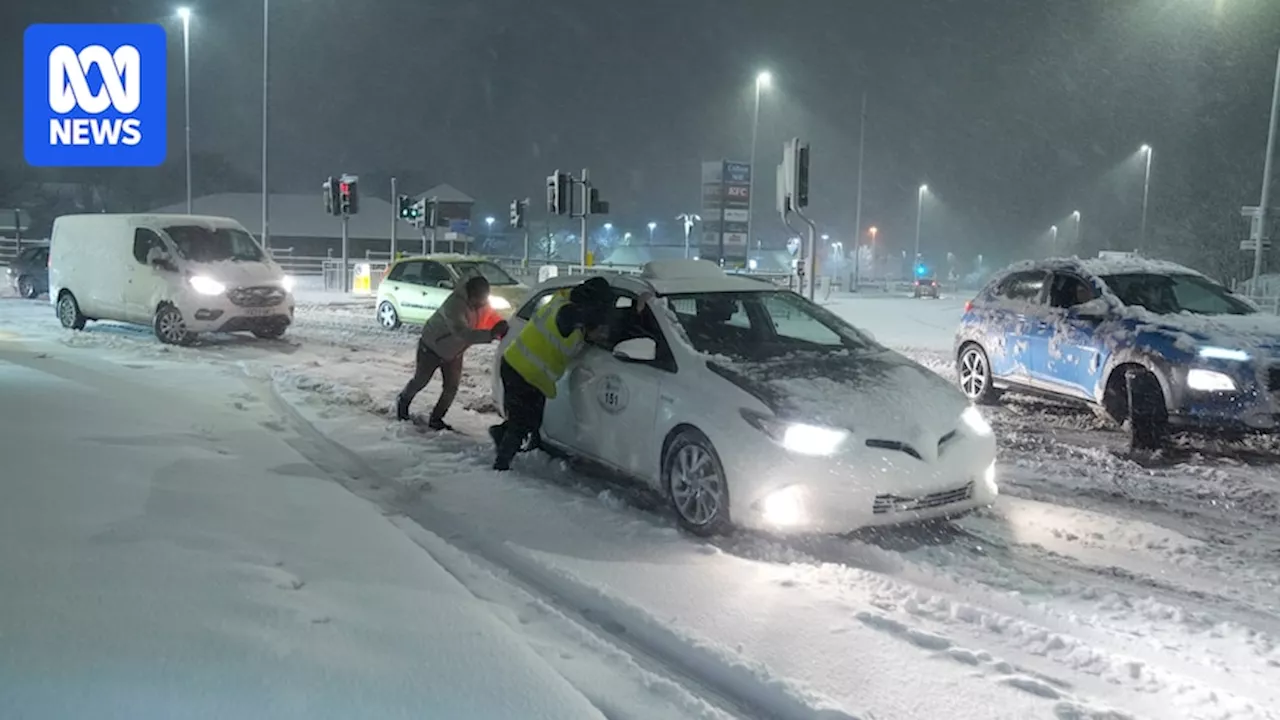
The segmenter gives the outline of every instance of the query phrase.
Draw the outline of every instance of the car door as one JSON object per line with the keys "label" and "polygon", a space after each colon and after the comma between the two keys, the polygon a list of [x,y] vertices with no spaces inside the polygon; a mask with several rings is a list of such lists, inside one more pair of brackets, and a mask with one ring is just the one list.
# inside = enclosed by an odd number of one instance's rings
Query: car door
{"label": "car door", "polygon": [[455,287],[454,275],[444,264],[429,260],[422,263],[422,297],[428,316],[440,307],[453,291]]}
{"label": "car door", "polygon": [[412,323],[423,324],[429,315],[425,302],[422,273],[424,261],[418,260],[410,260],[399,263],[388,276],[386,282],[389,293],[394,300],[402,321]]}
{"label": "car door", "polygon": [[1088,399],[1094,397],[1094,389],[1099,379],[1105,357],[1096,337],[1100,322],[1098,318],[1076,313],[1077,307],[1098,297],[1098,290],[1091,281],[1075,273],[1060,271],[1053,273],[1046,296],[1046,309],[1033,331],[1035,339],[1032,350],[1035,355],[1033,379],[1042,389]]}
{"label": "car door", "polygon": [[[654,428],[664,379],[669,373],[670,352],[651,310],[645,309],[642,315],[633,309],[634,298],[628,291],[616,290],[618,310],[606,341],[589,344],[568,374],[568,397],[579,452],[629,476],[644,478],[658,451]],[[651,337],[658,345],[657,359],[652,362],[623,361],[613,355],[612,348],[619,342],[637,337]]]}
{"label": "car door", "polygon": [[1033,363],[1032,340],[1032,326],[1039,321],[1037,316],[1043,309],[1041,300],[1047,275],[1045,270],[1031,270],[1012,273],[994,289],[984,320],[987,327],[988,338],[985,344],[994,377],[1025,383],[1030,381],[1030,369]]}
{"label": "car door", "polygon": [[144,324],[151,324],[158,300],[165,296],[169,285],[174,279],[175,271],[157,267],[150,262],[158,256],[173,257],[172,251],[156,231],[140,226],[134,232],[131,262],[128,262],[123,284],[119,291],[119,308],[124,320]]}

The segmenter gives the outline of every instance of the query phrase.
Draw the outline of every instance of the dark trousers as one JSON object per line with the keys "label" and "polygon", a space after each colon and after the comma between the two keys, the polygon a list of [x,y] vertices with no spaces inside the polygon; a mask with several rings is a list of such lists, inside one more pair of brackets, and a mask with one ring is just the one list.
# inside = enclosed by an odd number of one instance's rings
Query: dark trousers
{"label": "dark trousers", "polygon": [[415,372],[398,397],[398,413],[402,419],[408,416],[410,404],[416,396],[430,381],[438,368],[442,372],[443,386],[439,397],[430,415],[430,420],[439,422],[444,418],[456,396],[461,381],[463,357],[460,353],[455,359],[445,361],[420,341],[417,352]]}
{"label": "dark trousers", "polygon": [[503,359],[500,368],[500,375],[503,385],[503,401],[506,420],[495,433],[497,448],[494,468],[506,471],[526,439],[531,436],[537,438],[542,422],[546,399],[542,391],[531,384]]}

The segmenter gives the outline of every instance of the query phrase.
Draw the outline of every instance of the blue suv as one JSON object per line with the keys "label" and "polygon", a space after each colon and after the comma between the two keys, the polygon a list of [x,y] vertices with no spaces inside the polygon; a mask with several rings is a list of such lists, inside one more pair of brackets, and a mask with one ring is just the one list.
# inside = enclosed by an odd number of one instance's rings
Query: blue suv
{"label": "blue suv", "polygon": [[1254,305],[1201,274],[1177,264],[1134,257],[1034,261],[1017,264],[1000,273],[967,305],[955,342],[959,386],[973,402],[994,403],[1003,391],[1024,392],[1087,403],[1119,422],[1129,421],[1135,444],[1152,447],[1160,445],[1171,429],[1239,434],[1254,432],[1280,433],[1280,318],[1260,313]]}

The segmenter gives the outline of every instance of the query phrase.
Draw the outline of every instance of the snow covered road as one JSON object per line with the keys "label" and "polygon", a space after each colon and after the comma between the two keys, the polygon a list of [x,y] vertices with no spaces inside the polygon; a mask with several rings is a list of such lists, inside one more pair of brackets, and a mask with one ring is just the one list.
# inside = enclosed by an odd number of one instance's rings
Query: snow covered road
{"label": "snow covered road", "polygon": [[[1280,483],[1271,445],[1250,446],[1249,462],[1234,459],[1240,448],[1188,449],[1148,463],[1126,457],[1120,437],[1082,412],[1037,401],[1011,401],[991,417],[1001,438],[1002,497],[994,510],[948,526],[785,541],[750,534],[708,544],[683,537],[650,498],[557,464],[527,458],[511,478],[489,473],[483,427],[491,421],[486,354],[477,350],[454,418],[471,436],[426,435],[388,420],[391,398],[410,371],[414,334],[379,331],[366,308],[305,306],[285,343],[222,339],[189,350],[159,347],[146,331],[106,325],[75,335],[56,328],[48,306],[9,301],[0,306],[0,326],[12,335],[90,355],[177,359],[194,367],[230,367],[261,380],[242,403],[308,440],[298,448],[311,462],[338,472],[349,487],[402,517],[401,527],[477,594],[500,575],[555,616],[606,645],[622,676],[649,678],[675,713],[788,717],[961,718],[1271,718],[1280,706],[1280,536],[1276,498]],[[832,308],[942,373],[950,373],[950,335],[960,300],[840,299]],[[580,690],[586,668],[564,662],[556,669]]]}

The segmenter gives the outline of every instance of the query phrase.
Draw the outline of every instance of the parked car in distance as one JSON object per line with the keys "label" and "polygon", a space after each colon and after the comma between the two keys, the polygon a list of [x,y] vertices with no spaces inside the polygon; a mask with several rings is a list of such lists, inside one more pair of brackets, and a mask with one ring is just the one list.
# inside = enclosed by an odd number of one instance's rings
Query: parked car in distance
{"label": "parked car in distance", "polygon": [[26,247],[11,261],[6,271],[9,284],[21,297],[31,299],[48,292],[48,270],[49,248],[46,244],[33,247]]}
{"label": "parked car in distance", "polygon": [[1130,421],[1136,444],[1158,447],[1171,430],[1236,433],[1280,433],[1280,318],[1260,313],[1252,303],[1190,268],[1172,263],[1134,257],[1102,257],[1095,259],[1064,259],[1019,263],[998,274],[967,304],[954,344],[961,390],[975,402],[995,402],[1002,391],[1027,392],[1090,404],[1118,422]]}
{"label": "parked car in distance", "polygon": [[[640,275],[602,274],[614,290],[615,312],[606,337],[593,338],[569,366],[546,405],[540,444],[632,479],[665,497],[681,527],[700,536],[744,526],[778,532],[833,532],[958,516],[992,503],[996,496],[995,437],[977,408],[937,374],[892,351],[817,304],[763,280],[723,272],[715,263],[698,260],[667,260],[647,263]],[[511,328],[494,355],[493,394],[502,407],[501,356],[540,307],[584,276],[570,274],[541,282],[510,321]],[[637,312],[636,299],[653,295],[653,304]]]}
{"label": "parked car in distance", "polygon": [[279,338],[292,322],[294,311],[292,281],[241,224],[230,218],[168,214],[103,214],[64,215],[54,220],[51,242],[49,270],[50,297],[62,326],[80,331],[88,321],[106,320],[149,325],[163,343],[190,344],[199,333],[248,331],[261,338]]}
{"label": "parked car in distance", "polygon": [[491,327],[499,320],[508,318],[529,292],[529,288],[515,279],[497,264],[482,256],[449,254],[433,254],[400,258],[389,265],[377,290],[377,322],[387,329],[396,329],[403,323],[423,324],[455,289],[474,273],[485,277],[490,283],[490,311],[481,324],[484,329]]}

